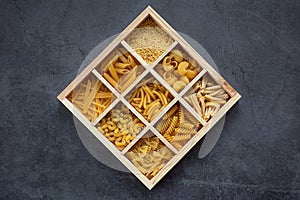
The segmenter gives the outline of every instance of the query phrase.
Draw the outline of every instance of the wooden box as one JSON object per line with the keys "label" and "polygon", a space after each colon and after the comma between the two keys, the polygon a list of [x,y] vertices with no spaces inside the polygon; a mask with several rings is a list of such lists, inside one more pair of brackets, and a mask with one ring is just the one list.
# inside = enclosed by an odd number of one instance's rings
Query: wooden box
{"label": "wooden box", "polygon": [[220,119],[241,97],[212,67],[166,22],[149,6],[94,59],[57,97],[91,132],[98,139],[149,189],[153,188],[166,174]]}

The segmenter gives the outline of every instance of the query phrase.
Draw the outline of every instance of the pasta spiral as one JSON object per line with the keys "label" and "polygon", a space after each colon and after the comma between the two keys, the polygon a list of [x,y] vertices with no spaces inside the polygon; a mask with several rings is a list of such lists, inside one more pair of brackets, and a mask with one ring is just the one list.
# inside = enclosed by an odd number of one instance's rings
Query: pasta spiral
{"label": "pasta spiral", "polygon": [[184,110],[180,107],[179,103],[177,103],[165,114],[163,118],[164,119],[159,122],[158,122],[156,127],[159,132],[164,136],[166,140],[172,144],[176,149],[180,150],[198,131],[201,127],[200,122],[196,119],[188,112]]}

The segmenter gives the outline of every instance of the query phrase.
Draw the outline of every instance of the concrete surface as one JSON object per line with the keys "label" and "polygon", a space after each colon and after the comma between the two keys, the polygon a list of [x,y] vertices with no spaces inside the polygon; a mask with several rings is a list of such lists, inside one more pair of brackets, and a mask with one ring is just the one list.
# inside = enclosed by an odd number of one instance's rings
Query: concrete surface
{"label": "concrete surface", "polygon": [[[300,45],[300,2],[296,0],[268,1],[209,0],[193,1],[102,1],[70,0],[16,1],[0,0],[0,7],[0,132],[1,136],[0,145],[0,199],[143,199],[196,199],[300,199],[300,125],[299,121]],[[87,152],[76,133],[71,113],[55,99],[59,92],[75,77],[77,69],[90,50],[106,38],[123,30],[148,4],[152,5],[175,29],[190,36],[200,43],[210,54],[218,66],[222,74],[243,96],[239,103],[228,113],[224,130],[220,139],[210,155],[204,159],[197,159],[200,143],[150,192],[133,175],[111,169],[100,163]]]}

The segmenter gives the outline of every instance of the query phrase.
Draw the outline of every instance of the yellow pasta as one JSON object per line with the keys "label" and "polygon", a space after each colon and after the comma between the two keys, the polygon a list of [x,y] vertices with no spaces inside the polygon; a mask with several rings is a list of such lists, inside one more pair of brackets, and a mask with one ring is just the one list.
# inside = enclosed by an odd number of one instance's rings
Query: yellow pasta
{"label": "yellow pasta", "polygon": [[176,125],[178,121],[178,117],[176,116],[174,116],[170,124],[168,129],[166,130],[165,134],[171,135],[175,135],[172,133],[174,133]]}
{"label": "yellow pasta", "polygon": [[171,85],[176,92],[180,92],[182,89],[186,87],[186,85],[196,77],[200,70],[200,67],[196,64],[194,60],[188,57],[184,57],[184,54],[178,49],[173,49],[168,55],[164,57],[161,63],[161,65],[156,66],[156,70],[163,78],[169,85]]}
{"label": "yellow pasta", "polygon": [[137,66],[136,65],[136,64],[132,56],[129,55],[128,58],[128,63],[133,67]]}
{"label": "yellow pasta", "polygon": [[115,70],[114,66],[112,65],[114,64],[110,64],[109,68],[108,69],[112,77],[116,82],[117,80],[118,82],[119,78],[116,71]]}
{"label": "yellow pasta", "polygon": [[180,141],[189,140],[191,138],[191,134],[178,134],[176,135],[172,138],[174,142],[175,141]]}
{"label": "yellow pasta", "polygon": [[111,131],[116,129],[116,124],[114,122],[110,121],[108,123],[107,121],[107,126],[110,131],[111,129]]}
{"label": "yellow pasta", "polygon": [[173,115],[174,115],[177,110],[178,112],[178,108],[177,104],[171,108],[166,114],[163,118],[164,119],[168,119]]}
{"label": "yellow pasta", "polygon": [[120,56],[117,58],[123,63],[127,63],[128,61],[128,59],[119,51],[118,51]]}
{"label": "yellow pasta", "polygon": [[147,135],[146,137],[140,139],[130,150],[126,155],[140,172],[142,173],[149,179],[153,178],[165,165],[173,156],[174,154],[165,146],[164,146],[156,136],[151,136]]}
{"label": "yellow pasta", "polygon": [[153,93],[147,85],[142,87],[144,88],[144,89],[154,100],[155,98],[155,97]]}
{"label": "yellow pasta", "polygon": [[104,72],[103,76],[113,87],[117,88],[118,86],[118,84],[109,74],[105,73]]}
{"label": "yellow pasta", "polygon": [[189,63],[185,61],[184,61],[180,63],[179,62],[178,69],[178,73],[183,76],[186,75],[188,66],[189,66]]}
{"label": "yellow pasta", "polygon": [[164,134],[163,136],[165,137],[167,141],[171,142],[172,141],[174,136],[172,136],[168,134]]}
{"label": "yellow pasta", "polygon": [[184,114],[181,108],[180,110],[179,108],[178,112],[179,120],[179,124],[182,124],[184,121]]}
{"label": "yellow pasta", "polygon": [[[199,112],[199,115],[206,121],[207,121],[212,118],[211,117],[215,115],[221,107],[223,105],[227,102],[229,96],[221,86],[215,83],[208,74],[205,74],[193,87],[193,91],[189,92],[184,98],[186,100],[193,106],[195,110],[199,110],[199,107],[201,107],[201,112]],[[191,92],[195,92],[192,95]]]}
{"label": "yellow pasta", "polygon": [[141,131],[144,127],[144,124],[136,117],[132,114],[130,110],[123,105],[120,107],[111,110],[105,117],[101,119],[97,126],[98,126],[98,130],[107,137],[110,141],[114,143],[116,147],[120,150],[123,150]]}
{"label": "yellow pasta", "polygon": [[123,75],[128,73],[131,71],[128,69],[121,69],[117,68],[114,70],[118,73]]}
{"label": "yellow pasta", "polygon": [[182,52],[176,49],[174,50],[172,50],[169,54],[170,57],[174,58],[174,60],[178,62],[182,62],[184,58],[183,59],[183,55]]}
{"label": "yellow pasta", "polygon": [[162,132],[160,133],[165,133],[169,127],[173,119],[172,118],[168,118],[167,120],[162,127],[162,129],[158,131]]}
{"label": "yellow pasta", "polygon": [[129,99],[129,103],[135,107],[148,121],[152,121],[160,112],[164,107],[166,107],[173,97],[169,94],[165,88],[156,81],[155,81],[151,78],[150,78],[138,84],[135,88],[136,88],[132,95],[131,95]]}
{"label": "yellow pasta", "polygon": [[183,110],[179,105],[179,103],[177,103],[167,112],[163,118],[163,119],[167,119],[159,121],[156,126],[157,129],[166,139],[168,141],[177,149],[179,150],[189,141],[191,137],[197,133],[197,132],[201,127],[200,122],[198,122],[194,117],[193,118],[189,112]]}
{"label": "yellow pasta", "polygon": [[[194,128],[194,125],[188,122],[182,122],[180,125],[180,127],[188,129],[190,129]],[[184,119],[183,121],[185,121]]]}
{"label": "yellow pasta", "polygon": [[[171,65],[171,61],[172,57],[168,56],[166,56],[163,60],[162,64],[164,65],[162,66],[170,66]],[[171,69],[172,69],[172,68],[171,67]]]}
{"label": "yellow pasta", "polygon": [[111,60],[109,62],[108,66],[103,69],[98,70],[103,71],[102,75],[110,84],[120,92],[124,92],[129,85],[140,75],[143,69],[142,67],[138,67],[134,58],[124,49],[120,48],[115,51],[116,52],[116,56]]}
{"label": "yellow pasta", "polygon": [[196,75],[199,73],[195,70],[188,69],[186,74],[188,78],[192,80],[195,76],[196,78]]}
{"label": "yellow pasta", "polygon": [[[141,100],[138,106],[140,109],[143,105],[144,99],[144,92],[140,87],[139,91],[140,89],[141,99]],[[146,108],[145,106],[144,109]]]}
{"label": "yellow pasta", "polygon": [[[111,102],[113,98],[113,94],[95,77],[91,76],[81,83],[73,90],[71,94],[66,97],[74,104],[75,108],[76,107],[80,110],[82,114],[86,116],[88,120],[93,121],[106,109]],[[105,101],[106,103],[103,102],[103,100],[108,100],[110,101]]]}
{"label": "yellow pasta", "polygon": [[130,66],[130,64],[129,63],[125,63],[117,62],[117,64],[116,62],[114,66],[117,68],[126,69],[124,68],[129,68]]}
{"label": "yellow pasta", "polygon": [[126,88],[130,86],[129,85],[133,83],[137,76],[136,71],[136,67],[134,70],[133,68],[131,72],[133,73],[129,73],[125,76],[124,81],[125,82],[121,87],[120,91],[122,92],[125,91]]}
{"label": "yellow pasta", "polygon": [[181,150],[182,146],[179,142],[171,141],[171,143],[175,148],[179,150],[180,148]]}
{"label": "yellow pasta", "polygon": [[159,98],[164,106],[166,106],[168,103],[166,97],[165,98],[164,94],[160,93],[162,92],[153,91],[153,94],[156,94]]}

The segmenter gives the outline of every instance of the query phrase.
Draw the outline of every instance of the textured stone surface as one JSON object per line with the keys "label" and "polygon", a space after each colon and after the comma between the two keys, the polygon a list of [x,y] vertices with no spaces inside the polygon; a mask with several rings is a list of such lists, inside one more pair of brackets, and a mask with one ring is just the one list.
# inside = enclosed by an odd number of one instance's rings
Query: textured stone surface
{"label": "textured stone surface", "polygon": [[[236,0],[226,1],[139,1],[70,1],[16,1],[0,0],[0,103],[0,154],[0,199],[139,199],[143,196],[148,199],[300,199],[300,125],[299,121],[300,47],[300,4],[298,0],[282,1],[240,1]],[[190,36],[202,44],[214,59],[222,74],[243,96],[239,103],[228,113],[224,130],[219,141],[209,156],[203,159],[197,159],[200,144],[195,147],[152,191],[148,191],[133,175],[111,169],[101,164],[88,153],[81,143],[75,131],[72,115],[55,98],[75,76],[77,69],[90,50],[106,38],[123,30],[149,3],[176,29]]]}

